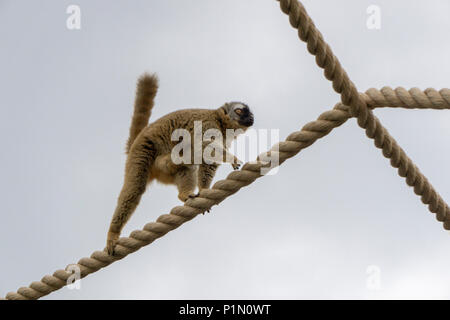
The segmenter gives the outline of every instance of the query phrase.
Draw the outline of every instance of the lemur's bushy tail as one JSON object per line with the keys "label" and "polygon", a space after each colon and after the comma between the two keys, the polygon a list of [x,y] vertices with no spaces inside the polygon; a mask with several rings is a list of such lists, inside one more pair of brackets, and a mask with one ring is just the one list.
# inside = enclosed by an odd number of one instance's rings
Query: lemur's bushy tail
{"label": "lemur's bushy tail", "polygon": [[126,147],[126,152],[128,153],[132,144],[141,131],[148,125],[148,123],[154,103],[154,99],[156,95],[158,88],[158,79],[156,74],[152,74],[144,73],[139,79],[137,83],[136,98],[135,97],[134,111],[129,132],[130,132]]}

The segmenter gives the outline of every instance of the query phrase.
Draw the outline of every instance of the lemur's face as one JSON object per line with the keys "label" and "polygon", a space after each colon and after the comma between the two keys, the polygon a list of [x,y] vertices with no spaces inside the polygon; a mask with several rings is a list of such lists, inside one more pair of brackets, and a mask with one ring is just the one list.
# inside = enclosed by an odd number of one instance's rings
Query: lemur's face
{"label": "lemur's face", "polygon": [[253,125],[254,121],[254,117],[248,106],[246,104],[239,102],[231,102],[227,104],[227,113],[230,118],[231,119],[236,121],[242,126],[246,128],[247,128]]}

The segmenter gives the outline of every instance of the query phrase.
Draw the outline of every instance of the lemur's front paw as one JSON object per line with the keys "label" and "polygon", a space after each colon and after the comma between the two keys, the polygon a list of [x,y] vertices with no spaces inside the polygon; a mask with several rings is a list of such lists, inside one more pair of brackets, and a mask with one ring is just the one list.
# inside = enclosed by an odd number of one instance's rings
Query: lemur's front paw
{"label": "lemur's front paw", "polygon": [[106,249],[107,249],[107,253],[110,255],[114,255],[114,249],[116,245],[120,235],[121,234],[109,231],[108,233]]}
{"label": "lemur's front paw", "polygon": [[238,170],[242,164],[242,162],[238,161],[240,162],[233,163],[231,164],[233,169],[236,170]]}
{"label": "lemur's front paw", "polygon": [[194,198],[198,196],[198,193],[197,195],[193,193],[186,194],[184,193],[180,193],[178,196],[178,197],[182,202],[186,202],[189,199]]}

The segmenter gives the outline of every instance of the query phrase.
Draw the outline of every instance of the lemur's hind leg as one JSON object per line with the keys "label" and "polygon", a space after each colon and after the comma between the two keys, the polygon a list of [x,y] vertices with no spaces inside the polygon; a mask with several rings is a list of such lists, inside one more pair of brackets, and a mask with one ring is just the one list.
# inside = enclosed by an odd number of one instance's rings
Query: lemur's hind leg
{"label": "lemur's hind leg", "polygon": [[145,191],[149,176],[150,168],[154,161],[156,152],[154,145],[151,141],[144,137],[140,141],[136,141],[132,146],[127,159],[125,171],[125,177],[123,186],[119,196],[117,204],[109,229],[107,240],[107,250],[109,254],[114,254],[114,248],[119,237],[123,227],[137,207],[142,195]]}
{"label": "lemur's hind leg", "polygon": [[[201,191],[204,189],[209,189],[212,181],[215,175],[217,169],[219,165],[217,164],[209,164],[203,163],[199,165],[198,174],[198,187],[199,191],[196,196],[199,196]],[[210,212],[209,208],[208,210],[207,208],[206,212]]]}
{"label": "lemur's hind leg", "polygon": [[218,164],[209,164],[203,163],[199,165],[198,174],[198,183],[199,193],[202,189],[206,189],[210,188],[211,183],[215,175],[216,171],[218,167]]}
{"label": "lemur's hind leg", "polygon": [[197,186],[197,167],[194,165],[187,165],[179,168],[175,176],[175,183],[177,186],[179,192],[178,197],[181,201],[185,202],[189,198],[195,197],[195,190]]}

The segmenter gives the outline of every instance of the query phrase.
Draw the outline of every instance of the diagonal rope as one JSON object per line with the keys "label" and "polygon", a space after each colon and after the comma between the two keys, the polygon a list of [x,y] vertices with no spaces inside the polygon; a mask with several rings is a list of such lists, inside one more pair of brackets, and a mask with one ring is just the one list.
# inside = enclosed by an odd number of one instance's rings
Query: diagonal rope
{"label": "diagonal rope", "polygon": [[[79,269],[81,278],[85,277],[89,274],[97,271],[149,244],[188,221],[212,206],[219,203],[243,187],[248,185],[261,176],[260,171],[266,165],[259,161],[255,163],[246,163],[241,170],[230,173],[227,178],[216,182],[212,188],[201,192],[199,197],[187,201],[184,206],[174,207],[169,214],[162,215],[154,222],[146,224],[142,230],[135,230],[127,237],[120,238],[115,249],[116,256],[110,256],[104,251],[96,251],[89,257],[80,259],[76,265]],[[343,124],[350,116],[345,107],[337,105],[335,109],[325,112],[316,120],[305,125],[302,130],[291,134],[286,140],[272,147],[271,151],[279,153],[280,164],[326,135],[333,129]],[[6,299],[37,299],[65,286],[72,272],[64,270],[58,270],[51,275],[47,275],[39,281],[31,283],[29,287],[22,287],[16,292],[7,293]]]}
{"label": "diagonal rope", "polygon": [[[450,209],[431,184],[383,126],[368,107],[363,95],[359,93],[329,46],[324,40],[322,35],[316,27],[303,6],[298,0],[278,0],[280,3],[281,10],[289,16],[289,20],[292,26],[298,30],[298,35],[301,40],[306,42],[308,51],[315,56],[317,65],[324,70],[325,77],[332,82],[334,90],[341,95],[341,99],[342,103],[350,107],[350,112],[357,120],[359,126],[365,130],[368,137],[374,140],[375,146],[383,150],[383,155],[391,160],[391,165],[398,169],[399,175],[405,178],[408,185],[413,187],[416,194],[420,196],[423,203],[426,204],[431,212],[436,214],[436,218],[440,221],[444,222],[444,228],[450,229]],[[433,96],[435,92],[429,94]],[[402,101],[403,106],[406,101]]]}
{"label": "diagonal rope", "polygon": [[[167,215],[163,215],[154,222],[146,224],[142,230],[134,230],[129,237],[121,237],[116,248],[117,256],[110,256],[103,251],[95,251],[91,256],[80,259],[76,265],[81,272],[82,278],[105,267],[135,251],[161,237],[170,231],[175,229],[185,222],[189,221],[205,209],[219,203],[242,187],[251,183],[260,177],[259,170],[263,167],[262,163],[254,164],[248,163],[243,166],[242,170],[230,173],[226,179],[219,181],[209,190],[203,190],[198,198],[189,200],[184,207],[176,207]],[[271,148],[271,150],[279,149],[280,155],[280,164],[289,158],[295,155],[346,122],[351,117],[348,106],[338,103],[334,108],[321,114],[318,119],[307,124],[300,130],[289,135],[286,140]],[[72,273],[65,270],[58,270],[51,275],[47,275],[39,281],[34,282],[28,287],[22,287],[16,292],[9,292],[6,299],[37,299],[65,286]],[[377,107],[374,97],[382,95],[377,89],[369,89],[365,98],[370,107]],[[432,101],[439,101],[443,99],[429,96],[423,92],[419,96],[427,97],[421,101],[423,107],[432,108],[436,104]],[[415,104],[404,104],[404,108],[413,108]],[[447,88],[440,91],[450,93]],[[449,103],[445,107],[450,108]]]}
{"label": "diagonal rope", "polygon": [[[370,109],[383,107],[450,109],[450,89],[443,89],[439,91],[428,89],[423,92],[414,88],[408,91],[402,88],[392,89],[386,87],[381,90],[369,89],[365,94],[359,93],[319,32],[301,4],[297,1],[279,0],[282,11],[288,14],[291,25],[298,29],[300,39],[307,43],[308,51],[316,56],[316,62],[324,71],[326,78],[332,81],[334,90],[341,95],[341,101],[332,110],[322,113],[318,119],[305,125],[302,129],[289,135],[286,140],[277,144],[270,149],[270,155],[279,155],[279,165],[297,154],[347,121],[351,116],[356,117],[360,126],[365,129],[368,136],[374,140],[377,147],[382,149],[385,156],[391,159],[391,164],[398,169],[400,174],[429,207],[430,211],[435,212],[439,221],[444,221],[444,227],[450,229],[448,207],[431,185],[383,127]],[[81,279],[101,269],[149,244],[215,205],[261,177],[261,169],[267,167],[266,162],[258,161],[245,163],[241,170],[230,173],[226,178],[215,183],[211,189],[201,191],[199,197],[189,200],[182,206],[174,207],[169,214],[163,214],[154,222],[146,224],[142,230],[135,230],[127,237],[120,238],[115,249],[116,255],[111,257],[104,251],[95,251],[91,256],[80,259],[77,264],[71,265],[79,267]],[[27,287],[22,287],[16,292],[7,293],[6,299],[37,299],[65,286],[73,273],[65,270],[57,270],[51,275],[46,275],[39,281],[33,282]],[[264,154],[257,158],[263,158]]]}

